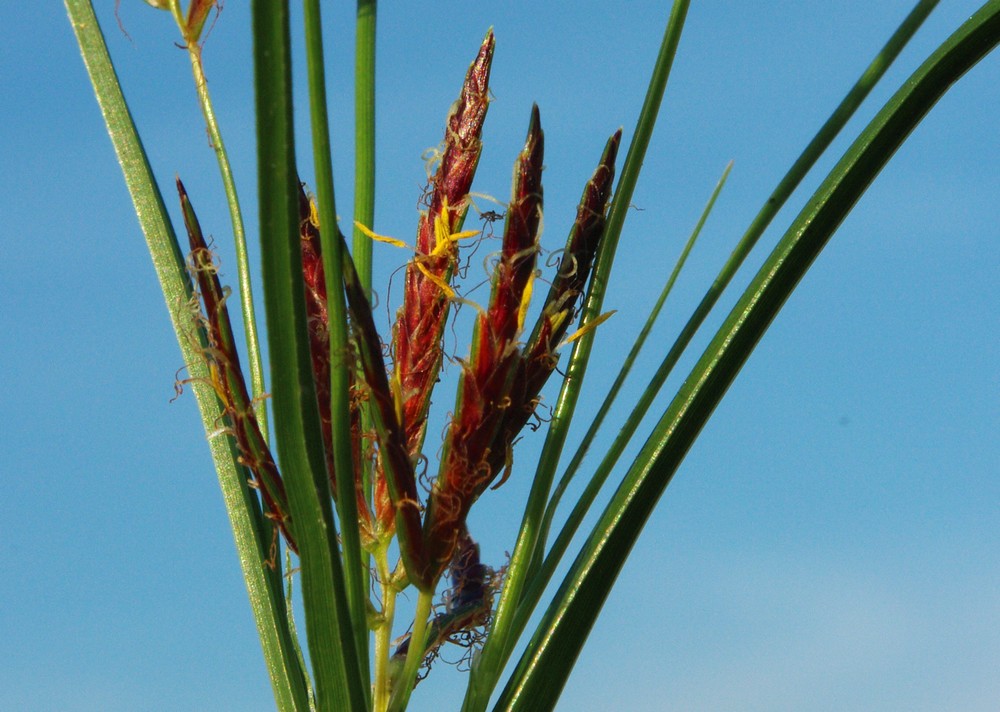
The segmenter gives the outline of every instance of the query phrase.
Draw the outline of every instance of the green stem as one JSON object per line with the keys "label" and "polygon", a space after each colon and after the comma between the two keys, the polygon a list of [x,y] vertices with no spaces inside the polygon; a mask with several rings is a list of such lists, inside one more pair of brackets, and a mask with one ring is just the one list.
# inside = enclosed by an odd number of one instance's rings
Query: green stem
{"label": "green stem", "polygon": [[203,68],[200,45],[189,42],[187,47],[192,67],[197,94],[213,150],[216,155],[230,213],[235,247],[241,310],[244,327],[251,381],[251,393],[255,404],[254,410],[263,438],[268,441],[268,426],[263,369],[254,305],[249,262],[244,224],[234,178],[221,132],[215,114]]}
{"label": "green stem", "polygon": [[[541,563],[547,537],[555,513],[563,495],[579,468],[589,447],[619,393],[635,361],[642,349],[699,235],[728,177],[733,165],[732,160],[726,167],[700,217],[681,252],[671,273],[645,323],[623,363],[620,370],[590,425],[571,461],[555,489],[547,506],[535,555],[535,563]],[[533,580],[538,570],[538,566],[534,565],[531,570]]]}
{"label": "green stem", "polygon": [[399,678],[394,681],[394,687],[389,708],[390,712],[402,712],[406,707],[416,682],[416,677],[425,655],[426,647],[426,636],[434,591],[420,591],[417,602],[410,642],[402,672]]}
{"label": "green stem", "polygon": [[139,220],[165,300],[206,432],[217,434],[208,441],[234,538],[277,707],[283,712],[309,710],[305,673],[299,663],[285,614],[280,576],[266,564],[272,539],[264,534],[263,519],[256,493],[247,488],[247,474],[239,462],[231,440],[216,432],[222,415],[201,350],[206,347],[204,341],[190,337],[195,330],[188,305],[192,292],[183,257],[145,152],[122,93],[90,0],[65,0],[67,11]]}
{"label": "green stem", "polygon": [[[553,494],[546,511],[542,526],[543,535],[539,542],[532,565],[531,582],[524,594],[516,612],[513,627],[515,639],[520,637],[577,530],[611,472],[607,459],[603,461],[580,496],[547,555],[544,549],[545,541],[562,495],[581,463],[589,445],[614,401],[670,292],[674,283],[720,192],[732,167],[731,162],[725,170],[686,245],[670,277],[600,408]],[[644,410],[629,416],[625,426],[635,428],[645,414]]]}
{"label": "green stem", "polygon": [[914,128],[955,81],[1000,43],[1000,0],[993,0],[982,7],[915,71],[853,143],[790,226],[718,330],[656,426],[591,533],[549,607],[498,702],[496,710],[549,710],[562,690],[579,653],[639,533],[700,432],[786,300],[858,200]]}
{"label": "green stem", "polygon": [[392,690],[392,681],[390,677],[390,666],[392,631],[395,615],[395,607],[398,590],[392,579],[392,574],[388,566],[387,545],[379,544],[373,554],[378,574],[382,605],[381,615],[374,632],[375,641],[374,662],[373,707],[374,712],[387,712]]}
{"label": "green stem", "polygon": [[[681,356],[765,230],[802,180],[840,131],[936,5],[938,0],[923,0],[911,11],[797,159],[764,203],[701,301],[669,350],[595,471],[545,558],[540,571],[533,575],[530,590],[525,594],[515,627],[522,631],[582,521],[628,444],[639,423],[645,416]],[[591,427],[563,477],[572,477],[572,471],[581,464],[587,442],[597,428]],[[594,424],[604,417],[600,413]],[[552,511],[547,513],[550,522]]]}
{"label": "green stem", "polygon": [[[285,548],[285,570],[289,572],[286,578],[285,598],[286,614],[291,638],[299,664],[303,670],[308,669],[303,652],[295,621],[294,600],[294,569],[291,551]],[[305,680],[309,702],[309,710],[316,710],[315,695],[310,681],[307,677]]]}
{"label": "green stem", "polygon": [[[307,327],[300,238],[298,173],[296,168],[291,73],[291,46],[288,0],[253,0],[252,7],[258,175],[262,269],[273,396],[274,430],[292,518],[294,536],[299,548],[307,641],[313,672],[318,709],[364,711],[369,707],[368,659],[359,657],[358,638],[332,508]],[[357,526],[357,519],[346,524]]]}
{"label": "green stem", "polygon": [[[375,78],[377,0],[358,0],[356,20],[355,97],[355,186],[354,220],[374,230],[375,186]],[[354,227],[352,253],[363,291],[372,304],[372,241]],[[372,461],[371,457],[362,457],[362,479],[365,498],[374,513],[373,500]],[[361,426],[363,432],[371,432],[373,425],[370,402],[366,401],[361,404]],[[365,574],[370,570],[370,557],[365,553]],[[370,576],[366,576],[365,590],[370,589]]]}

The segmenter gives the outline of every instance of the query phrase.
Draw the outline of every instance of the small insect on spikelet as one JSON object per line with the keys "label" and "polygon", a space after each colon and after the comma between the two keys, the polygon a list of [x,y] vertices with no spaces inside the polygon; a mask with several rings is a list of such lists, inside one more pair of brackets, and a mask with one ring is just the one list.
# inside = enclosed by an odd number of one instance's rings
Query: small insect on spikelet
{"label": "small insect on spikelet", "polygon": [[534,285],[542,211],[543,136],[537,106],[532,111],[525,145],[515,164],[512,199],[506,209],[502,245],[492,280],[490,300],[476,320],[470,357],[462,365],[458,398],[441,453],[439,471],[423,511],[414,475],[424,438],[427,409],[442,359],[441,337],[450,302],[459,299],[452,286],[460,239],[480,231],[461,232],[486,106],[486,82],[492,50],[492,35],[488,35],[466,78],[462,96],[451,111],[441,165],[432,182],[427,213],[421,213],[416,254],[407,269],[405,294],[393,334],[394,365],[387,380],[382,369],[380,345],[368,304],[349,259],[345,260],[345,284],[354,338],[372,408],[378,443],[374,504],[377,536],[389,537],[395,528],[409,579],[423,591],[432,590],[458,550],[470,506],[509,465],[511,444],[537,408],[540,391],[559,360],[556,352],[573,319],[589,275],[604,225],[621,131],[609,138],[598,167],[586,185],[561,262],[535,326],[523,345],[526,316]]}
{"label": "small insect on spikelet", "polygon": [[513,195],[507,210],[502,249],[493,279],[489,305],[476,322],[470,360],[464,364],[456,409],[446,437],[439,476],[431,492],[424,524],[426,552],[434,571],[441,572],[458,546],[471,504],[511,465],[511,446],[536,409],[542,388],[558,362],[557,350],[575,316],[577,305],[589,278],[599,241],[602,236],[614,178],[614,165],[622,132],[618,131],[608,140],[597,169],[586,185],[559,267],[534,328],[523,347],[519,341],[524,331],[525,317],[533,289],[542,205],[541,177],[543,141],[537,107],[534,108],[524,149],[515,164]]}
{"label": "small insect on spikelet", "polygon": [[345,265],[345,281],[355,339],[377,427],[378,450],[374,472],[372,529],[375,538],[385,541],[400,527],[400,548],[409,577],[420,589],[433,585],[423,552],[420,513],[422,509],[417,490],[415,469],[421,455],[432,391],[441,367],[443,334],[454,292],[449,285],[457,263],[458,241],[479,232],[461,230],[468,208],[467,198],[480,156],[482,127],[489,104],[488,85],[495,40],[490,30],[467,72],[459,97],[449,112],[439,166],[429,183],[427,210],[420,215],[414,256],[406,270],[403,301],[393,329],[392,347],[393,369],[384,387],[374,372],[380,343],[372,321],[368,331],[370,308],[363,291],[352,290],[353,265]]}
{"label": "small insect on spikelet", "polygon": [[[453,582],[443,610],[431,623],[427,654],[446,640],[463,639],[488,620],[492,597],[492,574],[482,563],[465,523],[471,505],[510,463],[511,444],[537,407],[540,390],[556,365],[558,347],[574,318],[604,226],[620,132],[609,139],[599,165],[584,190],[573,228],[538,320],[525,342],[527,314],[535,282],[542,215],[542,175],[544,143],[538,108],[533,106],[524,147],[514,165],[512,197],[506,208],[501,248],[492,276],[489,303],[478,311],[469,358],[462,363],[456,406],[441,451],[438,476],[424,502],[415,476],[423,445],[431,393],[442,365],[442,336],[452,301],[461,301],[453,286],[461,238],[482,234],[480,230],[461,230],[470,203],[469,192],[481,149],[481,133],[488,104],[488,82],[494,36],[489,32],[466,76],[461,95],[449,113],[443,151],[426,197],[427,210],[420,215],[414,257],[407,266],[402,306],[397,315],[391,344],[392,366],[388,369],[370,304],[339,229],[333,225],[344,251],[342,276],[352,337],[351,362],[352,391],[356,394],[351,410],[356,490],[364,546],[384,546],[395,535],[408,582],[425,594],[433,594],[441,577],[449,570]],[[300,189],[300,230],[306,310],[314,376],[331,483],[341,475],[333,469],[329,396],[330,359],[326,289],[319,236],[321,229],[309,198]],[[367,500],[362,485],[363,463],[374,461],[373,491]],[[372,432],[362,433],[359,401],[365,401]],[[359,227],[373,239],[388,240],[364,226]]]}
{"label": "small insect on spikelet", "polygon": [[269,517],[275,521],[292,551],[298,552],[292,532],[285,488],[273,457],[260,429],[241,368],[226,303],[227,295],[222,288],[213,259],[190,201],[181,181],[177,178],[177,186],[191,250],[187,264],[196,284],[203,308],[199,321],[199,329],[205,344],[201,351],[209,370],[211,382],[223,410],[227,430],[233,437],[240,455],[240,461],[253,475],[252,483],[260,489]]}

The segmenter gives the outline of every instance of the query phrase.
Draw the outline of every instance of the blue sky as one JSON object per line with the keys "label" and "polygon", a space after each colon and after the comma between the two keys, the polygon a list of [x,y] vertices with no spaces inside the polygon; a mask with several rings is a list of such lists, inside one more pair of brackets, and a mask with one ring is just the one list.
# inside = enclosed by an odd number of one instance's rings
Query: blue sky
{"label": "blue sky", "polygon": [[[760,345],[691,452],[632,554],[578,663],[560,710],[995,710],[1000,707],[1000,500],[998,282],[1000,56],[990,56],[952,89],[902,148],[838,232]],[[2,200],[5,229],[0,275],[0,357],[6,380],[0,423],[3,546],[0,550],[0,710],[268,710],[273,706],[228,526],[192,397],[171,401],[180,358],[135,217],[60,3],[5,3],[0,12],[5,27]],[[620,312],[603,327],[582,412],[596,407],[727,161],[736,166],[638,369],[648,375],[768,193],[911,6],[905,1],[827,3],[778,2],[753,9],[731,2],[694,2],[625,233],[606,305]],[[629,140],[668,11],[667,3],[636,1],[624,8],[610,3],[440,2],[430,11],[384,3],[379,17],[377,231],[406,239],[413,234],[425,149],[440,142],[444,117],[486,27],[498,35],[491,106],[476,190],[504,198],[533,101],[539,104],[546,135],[546,245],[561,244],[581,189],[608,135],[622,125]],[[111,0],[98,13],[154,168],[164,186],[181,175],[208,232],[225,245],[229,222],[182,53],[167,15],[126,0],[119,15],[131,39],[117,29]],[[229,1],[205,48],[206,68],[253,235],[256,231],[249,20],[243,3]],[[977,7],[977,2],[944,1],[762,241],[772,246],[837,156],[917,64]],[[350,213],[352,16],[344,4],[327,10],[335,165],[341,214]],[[470,520],[488,562],[498,566],[513,546],[537,435],[507,485],[483,498]],[[412,698],[416,710],[458,709],[460,674],[440,664]],[[661,410],[738,294],[734,288],[658,401]],[[379,246],[376,283],[386,284],[404,256]],[[736,278],[745,285],[767,247]],[[640,375],[620,397],[627,404],[644,380]],[[379,294],[394,310],[399,286]],[[231,253],[222,247],[223,270],[233,277]]]}

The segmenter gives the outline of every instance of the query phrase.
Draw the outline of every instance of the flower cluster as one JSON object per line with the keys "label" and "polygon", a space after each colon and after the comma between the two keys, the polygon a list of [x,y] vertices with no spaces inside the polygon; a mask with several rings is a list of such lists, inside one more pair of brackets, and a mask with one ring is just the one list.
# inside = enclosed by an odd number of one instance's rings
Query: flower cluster
{"label": "flower cluster", "polygon": [[[469,194],[482,148],[482,131],[489,103],[489,77],[494,48],[493,32],[488,33],[467,73],[461,94],[449,113],[443,145],[419,220],[413,256],[406,268],[403,299],[392,330],[389,366],[366,293],[349,257],[344,260],[343,281],[352,335],[351,365],[353,473],[335,472],[333,455],[327,298],[320,237],[321,226],[309,197],[300,188],[300,236],[309,341],[331,492],[338,477],[354,479],[363,545],[378,546],[396,536],[407,580],[420,590],[432,594],[445,571],[451,571],[452,588],[432,639],[442,641],[483,620],[489,609],[485,572],[465,523],[470,509],[487,488],[501,484],[510,472],[513,443],[534,412],[585,289],[603,229],[621,131],[610,137],[594,174],[586,184],[571,231],[536,322],[528,330],[526,322],[536,282],[543,203],[542,179],[544,141],[538,107],[532,107],[525,145],[515,161],[512,196],[506,208],[501,246],[492,273],[489,303],[477,309],[470,355],[461,361],[458,395],[441,451],[438,472],[428,492],[421,493],[416,473],[421,460],[432,393],[444,361],[442,342],[452,303],[461,300],[454,287],[462,239],[479,235],[481,230],[462,230],[471,203]],[[186,197],[179,184],[191,243],[191,268],[204,309],[205,354],[231,435],[272,517],[293,550],[296,544],[280,475],[256,421],[239,366],[224,299],[212,261]]]}

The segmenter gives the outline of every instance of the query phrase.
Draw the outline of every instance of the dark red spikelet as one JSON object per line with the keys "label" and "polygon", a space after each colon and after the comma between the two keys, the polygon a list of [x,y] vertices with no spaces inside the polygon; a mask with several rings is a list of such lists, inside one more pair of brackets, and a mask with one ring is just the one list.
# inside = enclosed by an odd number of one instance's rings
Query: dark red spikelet
{"label": "dark red spikelet", "polygon": [[446,437],[440,473],[430,495],[424,529],[431,564],[439,574],[451,558],[459,532],[477,492],[495,476],[491,462],[491,450],[511,402],[511,392],[520,358],[518,344],[534,277],[542,203],[541,173],[543,165],[544,143],[537,105],[532,111],[526,143],[515,164],[512,199],[507,211],[501,254],[495,269],[488,308],[479,317],[474,331],[471,358],[464,366],[459,386],[459,400]]}

